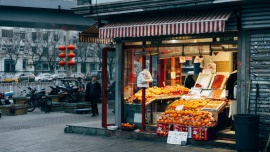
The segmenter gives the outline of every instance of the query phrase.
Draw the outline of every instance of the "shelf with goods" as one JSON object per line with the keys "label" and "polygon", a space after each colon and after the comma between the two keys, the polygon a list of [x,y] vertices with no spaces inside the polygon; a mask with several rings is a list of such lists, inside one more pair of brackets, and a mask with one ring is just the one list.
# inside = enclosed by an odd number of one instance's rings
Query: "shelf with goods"
{"label": "shelf with goods", "polygon": [[[176,100],[169,105],[165,111],[165,112],[161,113],[159,118],[157,121],[157,135],[167,136],[165,131],[159,131],[158,128],[182,128],[177,130],[182,130],[189,131],[190,137],[195,140],[208,140],[213,138],[212,135],[214,135],[215,129],[218,123],[218,113],[223,110],[227,103],[224,101],[216,101],[213,99],[207,98],[191,99],[191,98],[187,100],[185,99]],[[204,131],[206,134],[208,130],[209,136],[203,137]],[[170,127],[161,127],[162,126],[168,126]],[[195,136],[192,134],[196,132]],[[211,89],[209,92],[212,93]]]}
{"label": "shelf with goods", "polygon": [[[187,94],[189,91],[189,89],[182,86],[174,86],[158,87],[154,86],[146,89],[146,94],[145,92],[146,98],[145,96],[146,105],[148,105],[157,100],[166,100],[180,98],[183,94]],[[126,99],[126,104],[134,104],[132,103],[140,104],[142,100],[142,90],[138,90],[140,91],[136,92],[134,96],[129,98],[130,99]]]}
{"label": "shelf with goods", "polygon": [[[162,88],[156,87],[151,87],[146,89],[145,98],[146,103],[145,104],[147,111],[151,111],[150,112],[149,116],[146,115],[146,116],[151,123],[153,122],[153,117],[156,117],[156,114],[161,111],[163,112],[167,106],[170,102],[171,101],[181,98],[182,94],[185,94],[189,92],[189,89],[181,86],[167,86]],[[141,114],[142,112],[141,108],[142,94],[142,90],[139,90],[139,91],[135,93],[133,97],[130,97],[125,100],[124,108],[125,114],[124,114],[126,118],[125,122],[133,123],[137,123],[134,121],[135,115],[136,114]],[[156,106],[160,108],[154,108],[155,110],[152,108]],[[160,107],[165,107],[163,108]],[[156,110],[159,109],[158,111]]]}

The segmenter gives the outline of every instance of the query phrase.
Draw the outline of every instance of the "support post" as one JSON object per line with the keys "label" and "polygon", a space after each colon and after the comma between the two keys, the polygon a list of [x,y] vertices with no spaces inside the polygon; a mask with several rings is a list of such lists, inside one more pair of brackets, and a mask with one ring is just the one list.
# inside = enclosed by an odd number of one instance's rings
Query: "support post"
{"label": "support post", "polygon": [[116,126],[120,126],[122,121],[123,106],[122,101],[123,103],[122,96],[123,86],[122,81],[123,61],[123,56],[122,43],[120,41],[116,41],[116,62],[115,67],[116,76],[115,83],[116,83],[115,87],[115,124]]}
{"label": "support post", "polygon": [[107,89],[107,51],[108,50],[104,49],[102,51],[102,126],[103,128],[107,128],[107,95],[106,97]]}
{"label": "support post", "polygon": [[[146,103],[145,98],[146,100],[145,91],[147,89],[143,88],[142,88],[142,101],[141,105],[142,115],[142,129],[140,130],[145,130],[145,101]],[[145,69],[146,66],[146,62],[145,64],[146,60],[146,57],[144,56],[142,56],[142,69]]]}

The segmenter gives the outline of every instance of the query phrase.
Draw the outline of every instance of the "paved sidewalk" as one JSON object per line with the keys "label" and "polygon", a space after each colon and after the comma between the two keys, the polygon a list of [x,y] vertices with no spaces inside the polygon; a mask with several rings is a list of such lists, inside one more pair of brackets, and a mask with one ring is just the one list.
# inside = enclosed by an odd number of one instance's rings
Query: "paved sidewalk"
{"label": "paved sidewalk", "polygon": [[184,147],[173,145],[169,145],[165,143],[158,143],[145,141],[141,141],[129,139],[115,138],[110,137],[90,136],[74,134],[66,134],[62,131],[65,125],[50,125],[52,126],[25,129],[19,130],[15,130],[11,132],[0,133],[0,151],[7,152],[138,152],[142,151],[151,152],[162,152],[166,151],[171,152],[204,152],[208,151],[219,152],[233,152],[233,150],[218,149],[209,147],[205,148],[195,147]]}
{"label": "paved sidewalk", "polygon": [[5,116],[0,119],[0,152],[138,152],[142,151],[149,152],[165,152],[163,151],[172,152],[204,152],[208,151],[219,152],[234,152],[234,150],[221,149],[208,147],[193,147],[189,146],[183,147],[175,145],[171,145],[160,142],[153,142],[119,138],[114,137],[92,136],[77,134],[64,134],[64,128],[68,125],[77,125],[101,127],[101,116],[95,117],[91,117],[91,114],[72,114],[61,112],[53,112],[46,114],[43,112],[36,110],[32,113],[28,113],[27,115],[15,116]]}

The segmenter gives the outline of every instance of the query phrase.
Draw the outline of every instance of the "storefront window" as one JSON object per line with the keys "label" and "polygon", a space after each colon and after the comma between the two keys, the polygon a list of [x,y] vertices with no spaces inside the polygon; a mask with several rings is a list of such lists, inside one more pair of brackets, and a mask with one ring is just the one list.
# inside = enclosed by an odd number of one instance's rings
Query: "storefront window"
{"label": "storefront window", "polygon": [[[234,42],[238,39],[233,36],[233,39],[219,38],[207,38],[189,39],[167,40],[163,40],[161,44],[156,41],[147,41],[144,46],[143,44],[138,42],[133,42],[125,43],[124,50],[124,67],[123,71],[124,97],[125,101],[124,112],[125,110],[124,117],[125,122],[134,123],[135,117],[138,113],[141,113],[142,93],[142,88],[137,86],[137,79],[139,74],[143,69],[143,62],[145,62],[145,68],[150,72],[153,79],[153,83],[149,83],[149,87],[146,87],[146,93],[145,102],[147,111],[157,112],[164,112],[170,101],[172,101],[177,97],[181,96],[188,93],[190,88],[197,86],[204,86],[204,78],[202,78],[202,84],[197,83],[197,78],[198,80],[201,73],[210,74],[209,83],[204,89],[213,89],[210,86],[212,76],[218,75],[222,75],[222,78],[228,77],[237,67],[237,52],[237,43]],[[155,122],[154,118],[151,118],[147,113],[147,117],[153,122]],[[143,56],[145,56],[145,61],[143,61]],[[222,80],[222,86],[224,82]]]}

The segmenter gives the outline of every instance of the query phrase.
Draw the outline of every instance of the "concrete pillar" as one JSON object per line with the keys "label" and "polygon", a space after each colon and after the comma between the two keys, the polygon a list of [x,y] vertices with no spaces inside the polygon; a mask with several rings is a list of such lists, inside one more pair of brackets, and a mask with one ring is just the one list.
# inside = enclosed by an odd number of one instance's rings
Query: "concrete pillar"
{"label": "concrete pillar", "polygon": [[117,41],[116,44],[116,62],[115,66],[116,72],[116,77],[115,82],[116,80],[115,91],[115,125],[120,126],[121,124],[121,116],[123,111],[122,110],[122,89],[122,71],[123,73],[122,64],[123,59],[122,54],[123,50],[122,49],[122,43]]}

